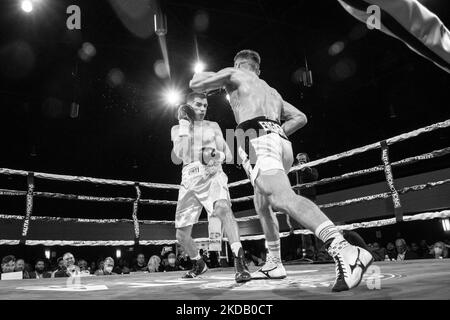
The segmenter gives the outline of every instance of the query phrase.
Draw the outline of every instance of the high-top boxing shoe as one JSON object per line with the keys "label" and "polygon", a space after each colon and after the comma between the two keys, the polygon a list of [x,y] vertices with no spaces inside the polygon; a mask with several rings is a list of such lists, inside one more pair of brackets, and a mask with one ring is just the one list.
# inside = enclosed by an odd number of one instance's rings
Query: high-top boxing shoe
{"label": "high-top boxing shoe", "polygon": [[195,262],[192,270],[188,271],[182,278],[195,278],[204,273],[208,270],[208,268],[206,264],[202,258],[201,258]]}
{"label": "high-top boxing shoe", "polygon": [[243,249],[241,248],[240,247],[239,252],[237,258],[236,256],[234,257],[235,275],[235,280],[237,283],[241,283],[249,281],[252,279],[251,275],[245,262]]}
{"label": "high-top boxing shoe", "polygon": [[328,253],[334,258],[336,269],[336,279],[333,286],[332,291],[337,292],[349,290],[359,285],[368,267],[372,264],[373,260],[372,254],[366,250],[360,247],[351,245],[345,240],[334,238],[328,248]]}
{"label": "high-top boxing shoe", "polygon": [[267,260],[265,264],[259,269],[251,274],[253,280],[254,279],[282,279],[286,278],[287,274],[285,269],[283,265],[280,260],[273,257],[269,255],[267,255]]}

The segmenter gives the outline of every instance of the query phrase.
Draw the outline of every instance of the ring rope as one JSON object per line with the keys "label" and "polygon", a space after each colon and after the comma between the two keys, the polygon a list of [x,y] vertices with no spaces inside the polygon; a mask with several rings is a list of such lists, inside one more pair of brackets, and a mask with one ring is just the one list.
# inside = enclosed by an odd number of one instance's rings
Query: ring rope
{"label": "ring rope", "polygon": [[[137,183],[133,181],[118,180],[104,179],[88,177],[78,176],[64,175],[44,173],[38,172],[34,172],[34,177],[39,178],[50,180],[62,181],[67,182],[85,182],[97,184],[113,185],[120,186],[133,186]],[[178,185],[157,183],[139,182],[139,185],[148,188],[177,190],[181,187]],[[6,168],[0,168],[0,174],[9,175],[28,176],[29,172],[27,171],[10,169]]]}
{"label": "ring rope", "polygon": [[[383,171],[384,169],[383,165],[381,165],[370,168],[356,171],[329,178],[325,178],[320,180],[308,183],[298,184],[291,187],[294,189],[301,189],[299,190],[310,188],[315,186],[322,185],[329,183],[340,181],[359,176]],[[438,150],[437,150],[417,156],[407,158],[392,163],[391,165],[392,167],[403,166],[409,164],[416,163],[420,161],[434,159],[434,158],[450,154],[450,147]]]}
{"label": "ring rope", "polygon": [[[83,241],[49,240],[27,240],[25,245],[38,245],[53,246],[57,245],[62,246],[66,245],[75,246],[130,246],[134,245],[134,241]],[[368,228],[381,227],[398,223],[394,217],[389,219],[384,219],[367,222],[353,223],[345,225],[340,225],[336,226],[338,230],[354,230],[364,228]],[[450,218],[450,209],[437,212],[429,212],[408,216],[404,216],[404,221],[409,222],[414,221]],[[139,245],[168,245],[177,243],[177,240],[140,240]],[[241,237],[242,241],[258,240],[265,239],[265,235],[255,235],[253,236],[245,236]],[[15,245],[19,244],[19,240],[0,240],[0,245]],[[314,234],[311,230],[294,230],[293,234],[301,234],[303,235]],[[209,238],[195,238],[194,242],[205,242],[209,241]],[[287,237],[292,233],[288,232],[280,232],[280,238]],[[228,241],[227,237],[222,240]]]}
{"label": "ring rope", "polygon": [[[289,173],[295,172],[307,167],[311,167],[345,158],[368,151],[381,148],[381,142],[377,142],[372,144],[357,148],[334,155],[333,155],[307,163],[300,165],[294,166],[290,169]],[[450,127],[450,119],[443,122],[438,123],[403,134],[394,137],[386,140],[387,144],[389,145],[406,140],[411,138],[416,137],[422,134],[445,128]],[[230,188],[243,185],[250,183],[251,182],[247,179],[246,179],[228,184]]]}
{"label": "ring rope", "polygon": [[[32,216],[30,220],[37,221],[60,222],[91,223],[107,224],[122,223],[132,223],[134,220],[124,219],[89,219],[73,218],[51,217],[46,217]],[[372,200],[389,198],[391,195],[389,191],[384,193],[355,198],[333,203],[317,205],[320,208],[328,208],[345,206],[357,203],[372,201]],[[403,188],[397,191],[400,194],[404,194],[411,192],[419,191],[450,183],[450,179],[439,181],[426,183]],[[139,220],[139,223],[144,224],[169,224],[174,225],[175,221],[159,220]],[[0,219],[11,220],[23,220],[24,216],[14,215],[6,215],[0,214]],[[258,215],[236,218],[236,222],[246,222],[259,219]],[[277,215],[285,215],[281,212],[273,212]],[[200,221],[197,223],[208,223],[208,221]]]}

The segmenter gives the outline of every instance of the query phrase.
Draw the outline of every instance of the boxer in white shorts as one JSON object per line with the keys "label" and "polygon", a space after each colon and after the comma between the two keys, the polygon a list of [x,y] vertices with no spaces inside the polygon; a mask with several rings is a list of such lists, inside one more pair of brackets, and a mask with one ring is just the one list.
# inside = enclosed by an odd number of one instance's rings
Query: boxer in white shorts
{"label": "boxer in white shorts", "polygon": [[254,278],[277,279],[286,277],[286,272],[281,262],[279,231],[279,226],[274,211],[281,211],[315,233],[324,243],[335,262],[336,279],[331,291],[345,291],[357,286],[373,259],[370,253],[362,248],[350,245],[329,219],[312,201],[295,193],[291,187],[287,172],[293,161],[292,148],[287,137],[307,124],[306,116],[292,105],[285,101],[277,91],[269,86],[266,82],[259,78],[261,58],[257,52],[250,50],[243,50],[234,57],[234,68],[226,68],[216,73],[206,72],[195,74],[189,85],[194,92],[207,92],[224,87],[230,96],[230,102],[238,127],[236,134],[238,141],[241,135],[250,136],[248,147],[244,146],[246,139],[240,139],[239,153],[244,162],[244,166],[254,187],[254,204],[264,231],[268,248],[268,252],[265,265],[254,274]]}
{"label": "boxer in white shorts", "polygon": [[231,153],[223,137],[218,123],[204,120],[208,104],[206,96],[198,93],[190,93],[187,98],[187,104],[181,106],[178,113],[179,125],[173,127],[171,131],[171,137],[174,145],[173,152],[183,162],[182,177],[175,217],[176,237],[179,243],[194,262],[194,267],[183,278],[194,278],[207,271],[207,266],[201,257],[192,237],[192,226],[197,223],[203,207],[205,209],[209,217],[214,216],[220,219],[234,255],[235,272],[235,279],[237,283],[249,281],[251,276],[245,264],[244,254],[240,240],[238,226],[231,209],[231,204],[228,186],[228,179],[222,168],[222,163],[226,158],[231,159]]}

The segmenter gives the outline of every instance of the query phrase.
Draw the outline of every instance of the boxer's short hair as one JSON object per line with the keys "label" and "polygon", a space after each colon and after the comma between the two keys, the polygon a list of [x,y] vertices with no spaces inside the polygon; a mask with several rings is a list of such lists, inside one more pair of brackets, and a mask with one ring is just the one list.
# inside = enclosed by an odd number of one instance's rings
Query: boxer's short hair
{"label": "boxer's short hair", "polygon": [[196,92],[192,92],[188,94],[186,98],[186,103],[190,105],[192,104],[195,98],[206,99],[207,99],[207,96],[203,93]]}
{"label": "boxer's short hair", "polygon": [[245,59],[250,60],[257,64],[259,67],[261,63],[261,58],[259,54],[257,52],[252,50],[246,49],[247,50],[242,50],[238,52],[234,58],[234,62],[236,62],[237,59]]}

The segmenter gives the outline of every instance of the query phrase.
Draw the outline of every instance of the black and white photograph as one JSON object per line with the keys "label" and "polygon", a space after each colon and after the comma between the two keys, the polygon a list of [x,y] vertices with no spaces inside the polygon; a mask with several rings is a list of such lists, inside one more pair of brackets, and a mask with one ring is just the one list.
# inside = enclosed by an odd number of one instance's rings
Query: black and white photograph
{"label": "black and white photograph", "polygon": [[0,0],[0,300],[50,301],[54,300],[146,302],[161,309],[168,318],[229,319],[240,316],[257,319],[274,319],[284,312],[302,312],[301,301],[360,300],[450,300],[450,2],[446,0],[228,0]]}

